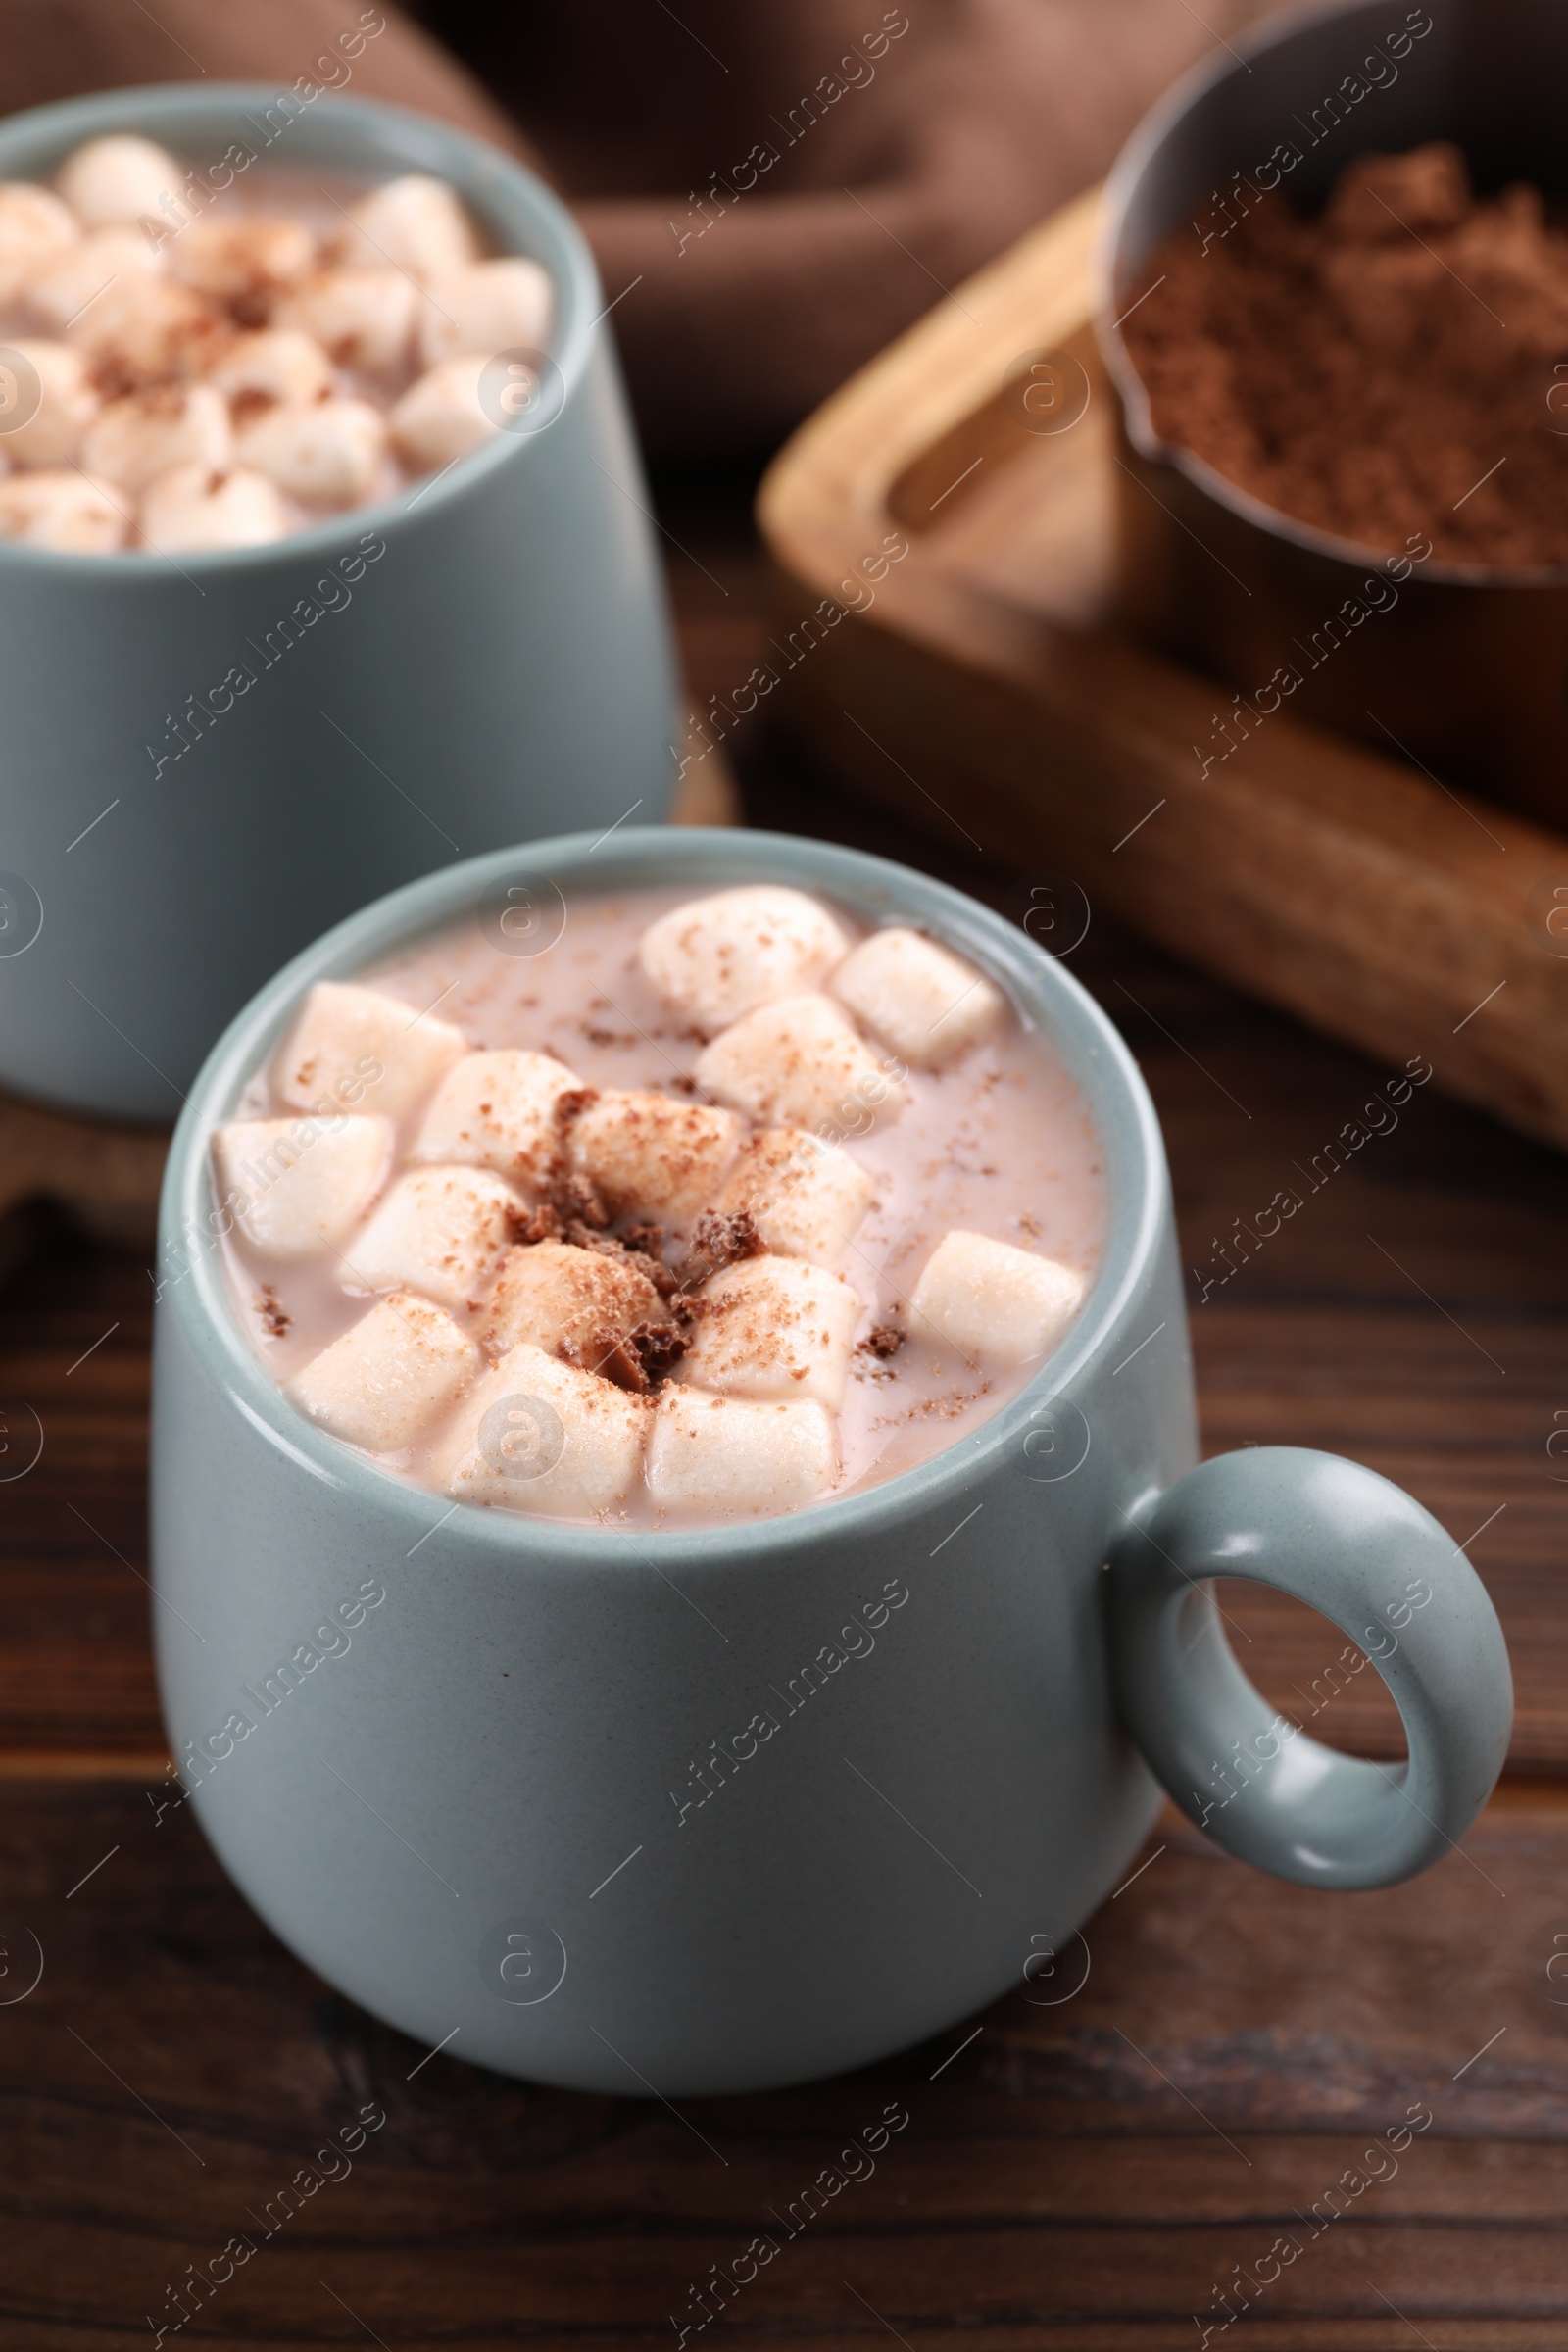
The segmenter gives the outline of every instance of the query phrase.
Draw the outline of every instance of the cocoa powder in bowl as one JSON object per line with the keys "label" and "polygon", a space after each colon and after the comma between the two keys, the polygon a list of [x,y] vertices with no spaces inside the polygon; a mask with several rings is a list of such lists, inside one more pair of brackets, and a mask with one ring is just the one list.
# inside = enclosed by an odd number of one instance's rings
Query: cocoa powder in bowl
{"label": "cocoa powder in bowl", "polygon": [[[1279,513],[1380,554],[1425,532],[1440,560],[1514,568],[1568,564],[1568,236],[1547,221],[1541,192],[1522,184],[1477,201],[1459,148],[1436,142],[1396,157],[1367,154],[1347,167],[1318,217],[1304,220],[1282,192],[1265,196],[1234,226],[1200,246],[1186,232],[1159,246],[1142,275],[1152,290],[1124,322],[1124,342],[1149,394],[1154,430]],[[1547,402],[1561,383],[1562,416]]]}

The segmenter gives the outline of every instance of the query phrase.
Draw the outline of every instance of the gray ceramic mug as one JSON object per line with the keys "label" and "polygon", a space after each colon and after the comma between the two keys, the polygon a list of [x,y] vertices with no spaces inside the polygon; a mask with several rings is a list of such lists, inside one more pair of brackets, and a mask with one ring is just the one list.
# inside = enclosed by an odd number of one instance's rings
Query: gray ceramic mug
{"label": "gray ceramic mug", "polygon": [[[1422,1869],[1461,1836],[1495,1781],[1511,1725],[1510,1672],[1496,1615],[1463,1554],[1417,1503],[1369,1470],[1314,1451],[1252,1449],[1197,1468],[1194,1396],[1166,1166],[1152,1103],[1119,1036],[1078,984],[1022,933],[956,892],[879,859],[778,835],[623,831],[604,845],[579,835],[429,876],[342,924],[275,978],[231,1027],[204,1068],[174,1140],[163,1202],[154,1453],[155,1620],[167,1725],[200,1821],[230,1873],[276,1933],[318,1973],[424,2045],[565,2086],[664,2096],[770,2086],[857,2066],[948,2026],[1041,1970],[1131,1867],[1166,1788],[1224,1846],[1283,1876],[1328,1888],[1383,1886]],[[1108,1242],[1090,1298],[1054,1358],[973,1440],[875,1489],[761,1524],[636,1537],[451,1505],[388,1477],[298,1416],[262,1367],[232,1311],[216,1255],[206,1144],[317,979],[346,977],[521,886],[543,906],[636,885],[708,889],[761,878],[823,893],[867,921],[911,920],[982,965],[1055,1042],[1099,1125],[1109,1191]],[[1404,1718],[1410,1761],[1389,1768],[1334,1754],[1273,1713],[1233,1662],[1204,1579],[1253,1577],[1316,1607],[1373,1656]]]}
{"label": "gray ceramic mug", "polygon": [[604,829],[628,813],[661,820],[670,799],[676,684],[643,484],[592,257],[565,210],[534,176],[479,140],[419,115],[348,97],[287,102],[266,86],[195,84],[113,92],[28,112],[0,125],[0,179],[48,177],[76,143],[107,131],[137,129],[196,165],[208,184],[278,171],[366,179],[422,171],[452,182],[502,250],[533,254],[551,270],[558,300],[544,398],[477,453],[386,505],[360,509],[264,548],[195,555],[65,556],[0,541],[0,705],[7,716],[0,779],[0,1084],[90,1113],[172,1122],[213,1040],[269,974],[332,922],[418,873],[570,823]]}

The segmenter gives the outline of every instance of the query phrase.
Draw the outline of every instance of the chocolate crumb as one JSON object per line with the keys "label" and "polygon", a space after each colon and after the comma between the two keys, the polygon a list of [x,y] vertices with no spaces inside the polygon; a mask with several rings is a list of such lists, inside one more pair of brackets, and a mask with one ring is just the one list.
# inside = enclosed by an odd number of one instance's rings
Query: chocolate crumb
{"label": "chocolate crumb", "polygon": [[693,1229],[688,1253],[679,1270],[683,1289],[694,1289],[734,1262],[764,1253],[765,1244],[750,1209],[727,1212],[709,1209],[702,1212]]}
{"label": "chocolate crumb", "polygon": [[628,1393],[645,1396],[670,1379],[689,1343],[691,1316],[640,1324],[627,1334],[611,1328],[596,1329],[582,1343],[564,1342],[559,1352],[564,1360],[606,1379]]}
{"label": "chocolate crumb", "polygon": [[610,1225],[611,1214],[590,1179],[582,1172],[572,1172],[562,1177],[553,1189],[552,1197],[557,1209],[568,1223],[579,1222],[601,1232]]}
{"label": "chocolate crumb", "polygon": [[896,1320],[891,1317],[874,1325],[858,1347],[857,1352],[861,1352],[886,1361],[896,1355],[903,1347],[907,1336]]}
{"label": "chocolate crumb", "polygon": [[264,1328],[270,1337],[276,1339],[284,1337],[291,1326],[293,1318],[280,1304],[275,1286],[265,1282],[259,1288],[256,1303]]}
{"label": "chocolate crumb", "polygon": [[559,1131],[564,1135],[599,1099],[599,1090],[592,1087],[580,1087],[564,1091],[556,1098],[553,1107],[553,1115]]}
{"label": "chocolate crumb", "polygon": [[508,1209],[506,1216],[507,1228],[514,1241],[524,1246],[559,1240],[563,1237],[563,1222],[552,1201],[544,1200],[525,1210]]}
{"label": "chocolate crumb", "polygon": [[230,395],[231,416],[235,424],[247,424],[275,408],[278,404],[272,395],[254,387],[243,387]]}
{"label": "chocolate crumb", "polygon": [[650,1384],[658,1385],[671,1377],[689,1343],[692,1317],[686,1316],[662,1322],[642,1324],[632,1335],[632,1341],[637,1349]]}
{"label": "chocolate crumb", "polygon": [[590,1332],[582,1343],[564,1341],[559,1351],[564,1360],[612,1383],[623,1390],[639,1395],[648,1393],[650,1382],[632,1336],[611,1328],[603,1328]]}

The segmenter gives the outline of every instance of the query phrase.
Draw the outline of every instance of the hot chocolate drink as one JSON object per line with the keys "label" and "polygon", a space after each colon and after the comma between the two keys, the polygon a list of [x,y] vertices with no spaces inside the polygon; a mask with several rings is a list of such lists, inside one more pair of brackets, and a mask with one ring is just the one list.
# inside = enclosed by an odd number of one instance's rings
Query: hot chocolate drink
{"label": "hot chocolate drink", "polygon": [[368,189],[273,170],[234,183],[193,216],[181,193],[188,175],[173,156],[142,137],[116,134],[92,140],[68,157],[52,189],[26,182],[0,182],[0,536],[63,552],[171,554],[266,544],[354,507],[382,500],[479,448],[541,397],[537,361],[552,325],[553,284],[535,260],[487,254],[479,227],[444,182],[413,173]]}
{"label": "hot chocolate drink", "polygon": [[771,1516],[880,1482],[965,1441],[1041,1369],[1080,1307],[1099,1257],[1104,1209],[1098,1140],[1054,1053],[991,980],[935,939],[903,926],[867,931],[835,906],[789,888],[754,885],[694,900],[643,890],[558,906],[553,945],[509,935],[509,912],[439,936],[352,983],[318,983],[212,1147],[235,1312],[299,1411],[386,1469],[459,1502],[633,1528]]}

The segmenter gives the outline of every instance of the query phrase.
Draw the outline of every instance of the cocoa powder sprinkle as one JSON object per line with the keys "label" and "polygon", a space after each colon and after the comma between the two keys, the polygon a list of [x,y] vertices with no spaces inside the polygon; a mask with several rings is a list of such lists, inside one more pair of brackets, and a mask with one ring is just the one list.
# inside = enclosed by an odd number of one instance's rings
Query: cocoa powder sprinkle
{"label": "cocoa powder sprinkle", "polygon": [[1397,156],[1365,154],[1343,171],[1321,215],[1304,220],[1284,189],[1258,193],[1249,213],[1203,244],[1186,228],[1149,257],[1144,276],[1152,289],[1126,319],[1123,335],[1161,439],[1188,449],[1279,513],[1384,555],[1425,536],[1440,559],[1510,566],[1568,564],[1568,416],[1557,415],[1553,387],[1568,383],[1568,234],[1548,220],[1541,192],[1523,184],[1476,199],[1461,151],[1439,141]]}

